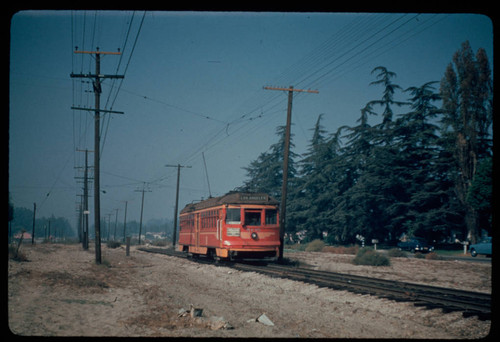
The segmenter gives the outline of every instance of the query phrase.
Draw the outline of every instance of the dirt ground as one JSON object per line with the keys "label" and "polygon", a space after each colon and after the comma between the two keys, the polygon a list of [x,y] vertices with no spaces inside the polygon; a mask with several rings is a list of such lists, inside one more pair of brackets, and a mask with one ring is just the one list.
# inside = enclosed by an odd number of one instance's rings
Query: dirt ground
{"label": "dirt ground", "polygon": [[[103,245],[103,265],[96,265],[93,249],[85,251],[78,245],[39,244],[34,246],[27,245],[20,247],[29,261],[23,262],[8,260],[8,326],[13,334],[25,336],[84,336],[215,337],[267,338],[274,337],[341,338],[430,338],[458,339],[481,338],[489,335],[491,322],[479,320],[475,317],[463,318],[461,313],[444,313],[439,309],[431,310],[385,299],[322,288],[295,281],[271,278],[260,274],[236,271],[225,267],[197,264],[188,260],[138,251],[133,246],[130,257],[126,257],[124,248],[109,249]],[[394,258],[390,267],[355,266],[349,262],[353,256],[299,252],[288,254],[321,269],[408,281],[431,283],[435,285],[487,292],[491,292],[491,263]],[[190,317],[191,306],[204,309],[201,317]],[[264,313],[274,325],[267,325],[257,320]]]}

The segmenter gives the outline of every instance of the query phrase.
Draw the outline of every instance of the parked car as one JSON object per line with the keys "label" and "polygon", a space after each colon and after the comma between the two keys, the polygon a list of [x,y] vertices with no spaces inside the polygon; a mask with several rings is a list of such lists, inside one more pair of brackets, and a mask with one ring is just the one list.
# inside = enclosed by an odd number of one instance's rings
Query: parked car
{"label": "parked car", "polygon": [[434,251],[434,247],[429,245],[425,240],[426,239],[418,238],[410,238],[405,241],[399,242],[397,245],[400,250],[407,250],[413,252],[413,253],[418,252],[422,252],[422,253]]}
{"label": "parked car", "polygon": [[478,243],[470,245],[469,248],[470,253],[472,257],[476,257],[479,254],[490,256],[491,256],[492,252],[492,237],[486,237]]}

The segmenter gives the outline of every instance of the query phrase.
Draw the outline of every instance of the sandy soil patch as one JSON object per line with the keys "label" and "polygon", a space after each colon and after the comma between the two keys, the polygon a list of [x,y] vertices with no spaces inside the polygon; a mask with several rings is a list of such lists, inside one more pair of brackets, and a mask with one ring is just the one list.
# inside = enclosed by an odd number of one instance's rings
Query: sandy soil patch
{"label": "sandy soil patch", "polygon": [[[463,318],[460,312],[444,314],[440,309],[429,310],[406,303],[400,303],[371,296],[321,288],[295,281],[271,278],[260,274],[236,271],[225,267],[197,264],[188,260],[138,251],[132,247],[131,257],[126,257],[124,248],[109,249],[103,245],[103,259],[107,265],[95,265],[93,250],[83,251],[79,245],[47,245],[21,246],[29,262],[8,261],[8,324],[13,334],[32,336],[169,336],[180,337],[286,337],[337,338],[480,338],[489,335],[491,321],[479,321],[476,317]],[[492,265],[460,264],[460,275],[452,262],[434,261],[408,259],[394,262],[391,268],[381,269],[350,265],[346,256],[329,255],[326,259],[318,253],[293,254],[319,267],[349,273],[387,277],[400,273],[399,277],[416,279],[427,278],[432,273],[436,283],[476,288],[487,292]],[[192,317],[181,310],[190,310],[191,305],[203,309],[202,317]],[[274,326],[268,326],[254,320],[264,313],[273,322]],[[481,275],[476,283],[461,280],[464,274]],[[448,268],[452,268],[447,276],[442,275]]]}
{"label": "sandy soil patch", "polygon": [[313,252],[290,252],[287,257],[298,260],[311,266],[316,269],[370,277],[414,283],[466,290],[480,292],[491,293],[492,275],[491,262],[464,261],[446,260],[430,260],[414,258],[391,258],[391,266],[383,267],[375,267],[359,265],[356,266],[352,264],[353,255]]}

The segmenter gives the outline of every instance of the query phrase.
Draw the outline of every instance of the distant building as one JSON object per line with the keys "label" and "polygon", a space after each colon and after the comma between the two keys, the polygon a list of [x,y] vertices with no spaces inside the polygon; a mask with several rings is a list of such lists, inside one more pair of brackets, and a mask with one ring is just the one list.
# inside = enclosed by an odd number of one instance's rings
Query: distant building
{"label": "distant building", "polygon": [[30,233],[26,232],[23,233],[25,234],[19,233],[14,235],[14,239],[20,239],[22,235],[23,236],[23,240],[26,239],[32,239],[32,235]]}

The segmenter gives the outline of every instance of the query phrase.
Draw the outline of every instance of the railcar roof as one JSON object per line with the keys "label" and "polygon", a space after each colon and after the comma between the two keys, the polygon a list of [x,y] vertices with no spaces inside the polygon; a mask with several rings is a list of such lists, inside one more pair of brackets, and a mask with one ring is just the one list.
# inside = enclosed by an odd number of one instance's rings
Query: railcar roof
{"label": "railcar roof", "polygon": [[185,213],[203,209],[217,206],[226,204],[229,205],[247,204],[268,205],[276,205],[280,203],[276,199],[265,193],[258,193],[236,192],[231,192],[219,197],[210,198],[206,200],[196,203],[191,203],[187,205],[182,209],[180,213]]}

